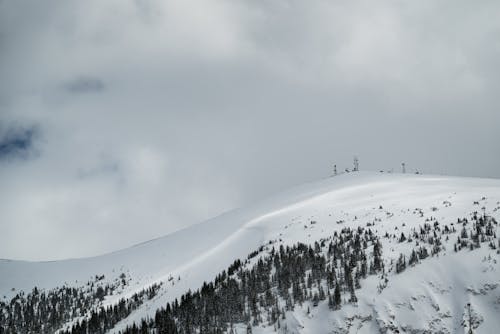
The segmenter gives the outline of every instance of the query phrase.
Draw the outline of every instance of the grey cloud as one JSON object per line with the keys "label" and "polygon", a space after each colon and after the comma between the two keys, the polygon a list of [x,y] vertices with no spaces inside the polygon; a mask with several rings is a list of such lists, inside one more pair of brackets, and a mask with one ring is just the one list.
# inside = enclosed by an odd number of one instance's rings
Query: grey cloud
{"label": "grey cloud", "polygon": [[29,128],[17,127],[10,127],[0,132],[0,160],[25,159],[29,157],[33,153],[34,147],[34,141],[38,134],[38,129],[34,126]]}
{"label": "grey cloud", "polygon": [[120,167],[118,163],[116,162],[103,162],[103,163],[97,166],[95,166],[89,169],[84,169],[82,168],[78,169],[77,173],[77,177],[81,179],[91,178],[99,176],[103,174],[108,174],[106,175],[114,174],[118,173],[120,171]]}
{"label": "grey cloud", "polygon": [[67,91],[78,94],[81,93],[94,93],[103,91],[105,88],[103,81],[97,78],[89,77],[79,77],[69,82],[64,85]]}
{"label": "grey cloud", "polygon": [[36,159],[0,165],[0,234],[6,241],[0,243],[0,258],[45,259],[98,254],[162,235],[234,208],[248,204],[281,189],[329,175],[334,162],[341,169],[351,166],[353,154],[359,156],[362,169],[399,169],[403,160],[411,171],[500,178],[498,91],[500,84],[500,51],[497,46],[499,1],[392,2],[270,1],[153,1],[84,2],[1,2],[0,14],[1,55],[0,60],[0,118],[6,124],[39,124],[44,139],[35,141],[41,152]]}

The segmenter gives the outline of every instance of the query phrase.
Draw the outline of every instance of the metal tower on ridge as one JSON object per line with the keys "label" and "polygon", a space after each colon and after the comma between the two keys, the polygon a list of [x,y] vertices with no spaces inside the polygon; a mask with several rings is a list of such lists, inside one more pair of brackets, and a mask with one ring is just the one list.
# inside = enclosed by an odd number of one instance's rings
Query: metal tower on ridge
{"label": "metal tower on ridge", "polygon": [[356,155],[354,158],[354,164],[353,171],[359,171],[359,161]]}

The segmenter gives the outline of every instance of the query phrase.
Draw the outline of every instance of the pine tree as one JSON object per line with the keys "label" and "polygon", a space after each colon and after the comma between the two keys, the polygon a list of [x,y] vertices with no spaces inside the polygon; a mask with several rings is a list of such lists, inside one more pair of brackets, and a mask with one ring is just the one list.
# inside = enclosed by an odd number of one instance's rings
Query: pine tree
{"label": "pine tree", "polygon": [[405,270],[406,266],[406,260],[404,255],[402,254],[401,253],[396,264],[396,273],[400,273]]}
{"label": "pine tree", "polygon": [[413,249],[410,257],[409,260],[408,264],[411,266],[415,265],[418,261],[418,257],[417,252]]}
{"label": "pine tree", "polygon": [[333,296],[334,305],[335,309],[340,309],[341,307],[341,303],[342,303],[341,299],[341,295],[340,288],[339,284],[336,284],[334,292],[334,298]]}
{"label": "pine tree", "polygon": [[351,286],[350,289],[350,300],[348,300],[352,303],[356,303],[357,302],[357,298],[355,292],[354,287]]}

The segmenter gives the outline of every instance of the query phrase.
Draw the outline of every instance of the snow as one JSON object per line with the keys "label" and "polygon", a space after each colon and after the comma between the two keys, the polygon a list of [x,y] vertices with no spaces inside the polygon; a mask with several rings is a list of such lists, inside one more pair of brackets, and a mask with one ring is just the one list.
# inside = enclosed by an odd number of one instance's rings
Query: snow
{"label": "snow", "polygon": [[[378,234],[408,232],[432,216],[442,224],[449,224],[485,207],[486,213],[500,220],[500,180],[426,175],[357,172],[345,174],[297,187],[243,209],[238,209],[172,234],[119,251],[97,257],[48,262],[35,262],[0,260],[0,298],[10,298],[20,290],[29,291],[35,286],[48,289],[64,285],[82,285],[95,276],[104,274],[106,281],[111,282],[123,272],[132,279],[119,295],[107,297],[105,303],[110,304],[159,281],[164,283],[157,297],[145,303],[128,318],[117,326],[116,330],[155,312],[157,308],[185,293],[189,289],[196,289],[205,281],[210,281],[236,259],[245,259],[249,253],[270,242],[277,244],[309,243],[328,236],[346,226],[353,227],[375,224],[369,228]],[[469,302],[478,321],[477,333],[489,333],[500,326],[500,277],[498,269],[499,256],[484,247],[476,251],[455,253],[448,244],[445,253],[429,259],[398,275],[391,276],[387,287],[379,294],[377,290],[378,278],[372,276],[362,283],[357,305],[347,305],[338,311],[332,313],[324,303],[311,310],[310,314],[299,308],[287,315],[286,323],[289,333],[326,333],[331,331],[369,333],[383,329],[390,331],[391,326],[406,328],[408,332],[438,332],[447,328],[451,333],[463,331],[464,307]],[[411,251],[406,244],[399,244],[389,239],[384,241],[384,256],[395,259],[402,253]],[[268,333],[273,328],[255,328],[254,333]],[[246,332],[245,325],[238,332]]]}

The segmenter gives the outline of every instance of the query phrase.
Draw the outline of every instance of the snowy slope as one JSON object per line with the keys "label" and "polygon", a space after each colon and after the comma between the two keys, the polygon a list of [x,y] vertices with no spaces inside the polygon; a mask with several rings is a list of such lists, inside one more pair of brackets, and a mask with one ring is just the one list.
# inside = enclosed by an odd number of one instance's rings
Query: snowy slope
{"label": "snowy slope", "polygon": [[[276,244],[311,243],[347,226],[354,227],[375,223],[373,228],[377,234],[409,232],[411,228],[421,225],[432,216],[442,223],[451,223],[469,216],[474,211],[483,211],[500,221],[500,180],[419,175],[358,172],[338,176],[298,187],[244,209],[239,209],[164,237],[99,257],[50,262],[31,262],[0,260],[0,296],[12,297],[19,290],[29,291],[35,286],[46,289],[64,285],[82,285],[96,275],[105,275],[105,280],[112,281],[124,272],[131,281],[120,293],[106,298],[105,303],[111,304],[155,282],[164,282],[159,294],[117,326],[116,330],[147,315],[153,315],[156,309],[191,289],[196,289],[205,281],[210,281],[236,259],[242,258],[270,241]],[[393,325],[408,330],[436,332],[444,328],[457,332],[463,317],[464,305],[470,301],[482,319],[478,332],[487,332],[500,326],[500,273],[498,269],[498,255],[482,249],[469,253],[454,253],[449,248],[445,253],[390,279],[387,287],[379,295],[376,277],[370,277],[364,282],[357,306],[348,305],[337,312],[330,312],[324,304],[309,313],[297,310],[287,318],[290,332],[294,327],[299,333],[348,332],[373,332]],[[405,246],[389,241],[384,246],[386,256],[396,259]],[[490,259],[482,260],[489,255]]]}

